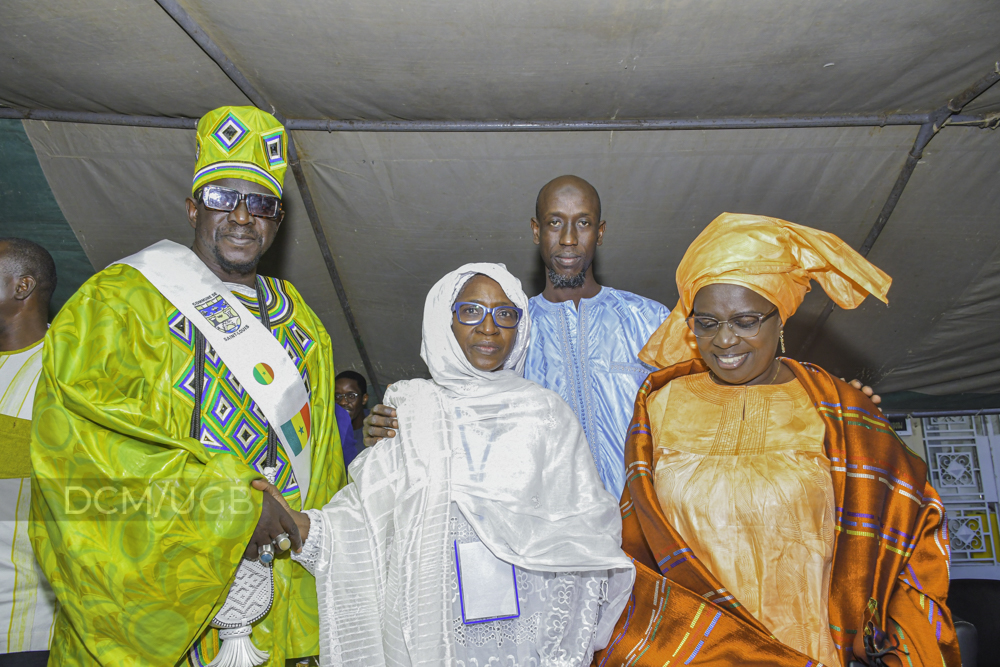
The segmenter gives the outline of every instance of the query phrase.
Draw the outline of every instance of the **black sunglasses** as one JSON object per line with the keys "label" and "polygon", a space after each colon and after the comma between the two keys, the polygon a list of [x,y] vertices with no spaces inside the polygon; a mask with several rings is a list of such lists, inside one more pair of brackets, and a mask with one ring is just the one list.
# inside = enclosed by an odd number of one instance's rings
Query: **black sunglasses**
{"label": "black sunglasses", "polygon": [[205,208],[227,212],[231,212],[236,209],[241,201],[245,200],[248,211],[252,216],[277,220],[281,213],[281,199],[273,195],[258,193],[241,193],[235,190],[215,185],[206,185],[200,190],[199,197]]}

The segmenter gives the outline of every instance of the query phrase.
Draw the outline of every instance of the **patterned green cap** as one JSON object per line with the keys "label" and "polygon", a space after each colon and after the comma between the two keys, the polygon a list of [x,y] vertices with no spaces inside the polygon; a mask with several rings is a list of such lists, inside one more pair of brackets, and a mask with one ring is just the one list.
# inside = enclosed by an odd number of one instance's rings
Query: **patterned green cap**
{"label": "patterned green cap", "polygon": [[197,125],[197,147],[195,171],[192,188],[192,194],[208,182],[226,178],[236,178],[251,181],[266,187],[280,197],[287,164],[287,150],[285,129],[272,115],[255,107],[247,106],[234,107],[228,106],[213,110],[202,117]]}

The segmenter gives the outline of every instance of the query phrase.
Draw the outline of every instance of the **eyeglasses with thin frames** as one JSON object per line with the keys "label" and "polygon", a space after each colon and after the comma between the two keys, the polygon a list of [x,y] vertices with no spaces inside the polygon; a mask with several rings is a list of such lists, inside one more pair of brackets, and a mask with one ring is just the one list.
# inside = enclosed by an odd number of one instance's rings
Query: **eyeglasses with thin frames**
{"label": "eyeglasses with thin frames", "polygon": [[[766,314],[749,314],[739,315],[724,322],[736,337],[749,338],[756,336],[759,332],[762,322],[770,318],[778,312],[777,308]],[[699,338],[713,338],[720,332],[722,322],[714,317],[695,315],[686,318],[686,323],[694,335]]]}

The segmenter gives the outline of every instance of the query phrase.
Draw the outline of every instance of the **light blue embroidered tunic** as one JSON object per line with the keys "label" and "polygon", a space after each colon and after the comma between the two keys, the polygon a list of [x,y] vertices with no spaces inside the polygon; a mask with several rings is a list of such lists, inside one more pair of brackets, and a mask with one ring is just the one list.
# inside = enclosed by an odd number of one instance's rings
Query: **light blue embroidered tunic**
{"label": "light blue embroidered tunic", "polygon": [[638,388],[652,369],[639,361],[637,355],[652,334],[670,313],[669,309],[657,302],[629,292],[603,287],[595,297],[581,300],[578,309],[572,300],[554,304],[539,295],[530,299],[529,306],[532,328],[524,376],[559,394],[574,410],[582,424],[604,487],[618,499],[624,488],[624,446]]}

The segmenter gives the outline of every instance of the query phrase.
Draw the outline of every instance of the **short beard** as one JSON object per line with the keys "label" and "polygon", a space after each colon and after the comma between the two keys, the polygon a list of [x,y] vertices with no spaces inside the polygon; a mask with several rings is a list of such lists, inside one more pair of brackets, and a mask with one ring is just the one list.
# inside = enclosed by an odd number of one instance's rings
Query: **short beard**
{"label": "short beard", "polygon": [[263,253],[262,249],[253,259],[244,262],[236,263],[225,258],[219,250],[218,246],[213,246],[213,254],[221,269],[227,273],[237,275],[247,275],[255,272],[256,268]]}
{"label": "short beard", "polygon": [[586,279],[586,269],[575,275],[567,277],[552,270],[547,268],[547,274],[550,281],[554,288],[559,289],[576,289],[584,286]]}
{"label": "short beard", "polygon": [[[221,269],[227,273],[237,275],[247,275],[255,272],[257,266],[263,254],[263,248],[259,246],[258,251],[252,259],[241,263],[235,263],[225,258],[220,251],[218,243],[219,230],[216,230],[215,239],[215,244],[212,249],[213,254]],[[260,240],[258,237],[258,244]]]}

